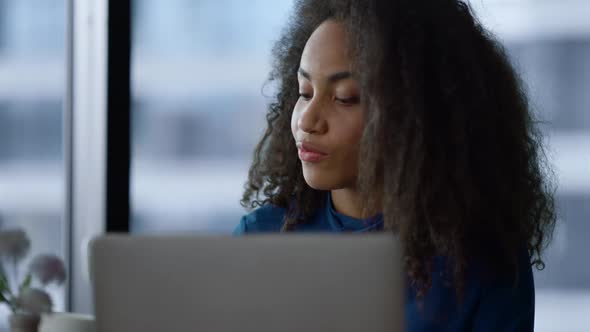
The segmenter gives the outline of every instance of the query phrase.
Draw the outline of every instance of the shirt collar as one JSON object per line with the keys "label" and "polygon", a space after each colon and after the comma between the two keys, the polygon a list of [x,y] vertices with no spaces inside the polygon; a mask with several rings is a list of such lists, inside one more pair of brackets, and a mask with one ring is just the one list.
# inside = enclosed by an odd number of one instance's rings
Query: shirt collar
{"label": "shirt collar", "polygon": [[325,213],[328,221],[333,230],[344,232],[365,232],[379,230],[383,229],[383,215],[380,213],[372,217],[365,219],[359,219],[348,216],[345,215],[336,211],[333,206],[330,192],[328,190],[327,196]]}

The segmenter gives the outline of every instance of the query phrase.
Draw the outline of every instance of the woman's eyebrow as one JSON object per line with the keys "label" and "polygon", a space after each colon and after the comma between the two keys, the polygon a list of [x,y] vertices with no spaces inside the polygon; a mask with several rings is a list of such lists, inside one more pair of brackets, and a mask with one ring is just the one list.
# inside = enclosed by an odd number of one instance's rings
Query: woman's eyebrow
{"label": "woman's eyebrow", "polygon": [[[351,72],[347,71],[342,71],[344,72],[337,72],[328,76],[328,80],[330,83],[334,83],[340,80],[351,78],[352,76]],[[308,80],[312,81],[311,80],[311,75],[306,71],[302,68],[299,68],[298,73]]]}

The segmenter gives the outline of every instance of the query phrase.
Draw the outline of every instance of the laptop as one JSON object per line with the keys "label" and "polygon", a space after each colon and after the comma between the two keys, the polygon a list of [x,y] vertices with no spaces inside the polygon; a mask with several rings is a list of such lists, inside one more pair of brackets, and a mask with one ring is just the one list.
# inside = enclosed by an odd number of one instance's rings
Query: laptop
{"label": "laptop", "polygon": [[273,234],[239,236],[203,235],[173,236],[140,236],[108,235],[95,238],[90,245],[90,261],[97,332],[171,332],[175,331],[298,332],[332,331],[345,332],[390,332],[403,330],[405,291],[399,241],[392,233],[364,234]]}

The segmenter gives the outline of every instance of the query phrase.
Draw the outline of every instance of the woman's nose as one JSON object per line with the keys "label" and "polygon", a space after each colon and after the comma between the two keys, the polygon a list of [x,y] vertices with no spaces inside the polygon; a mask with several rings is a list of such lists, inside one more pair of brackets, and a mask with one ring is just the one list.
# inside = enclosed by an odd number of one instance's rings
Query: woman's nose
{"label": "woman's nose", "polygon": [[298,125],[299,129],[307,133],[312,134],[320,134],[326,131],[327,127],[327,124],[323,116],[321,101],[312,99],[305,108],[304,108],[298,121]]}

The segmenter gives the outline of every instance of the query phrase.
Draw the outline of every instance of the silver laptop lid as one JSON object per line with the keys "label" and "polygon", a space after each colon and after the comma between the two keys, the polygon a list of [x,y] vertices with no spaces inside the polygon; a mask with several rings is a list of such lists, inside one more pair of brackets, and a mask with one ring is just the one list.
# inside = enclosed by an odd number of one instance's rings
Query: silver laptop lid
{"label": "silver laptop lid", "polygon": [[335,234],[251,235],[238,237],[222,236],[150,236],[133,237],[112,235],[98,238],[91,243],[91,268],[93,279],[95,312],[98,332],[215,331],[255,331],[259,332],[282,331],[356,331],[402,331],[405,289],[400,266],[400,244],[392,234]]}

